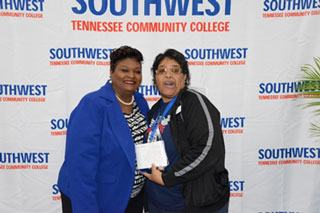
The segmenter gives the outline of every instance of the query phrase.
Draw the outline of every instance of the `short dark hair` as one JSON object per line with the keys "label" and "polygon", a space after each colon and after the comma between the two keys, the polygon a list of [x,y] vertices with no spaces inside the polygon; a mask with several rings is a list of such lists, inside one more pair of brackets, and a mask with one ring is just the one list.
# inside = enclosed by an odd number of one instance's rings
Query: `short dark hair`
{"label": "short dark hair", "polygon": [[113,50],[110,55],[110,68],[113,73],[115,69],[118,61],[123,59],[130,58],[136,59],[139,64],[141,65],[142,60],[143,62],[143,57],[142,53],[138,50],[129,46],[125,46],[127,45],[117,48],[113,49]]}
{"label": "short dark hair", "polygon": [[178,51],[174,49],[168,49],[163,53],[161,53],[157,55],[153,63],[151,70],[152,70],[153,78],[153,83],[156,84],[155,79],[156,71],[161,61],[165,58],[169,58],[174,60],[180,65],[183,74],[186,74],[187,78],[186,76],[185,86],[188,86],[190,83],[190,74],[187,60],[186,60],[184,55]]}

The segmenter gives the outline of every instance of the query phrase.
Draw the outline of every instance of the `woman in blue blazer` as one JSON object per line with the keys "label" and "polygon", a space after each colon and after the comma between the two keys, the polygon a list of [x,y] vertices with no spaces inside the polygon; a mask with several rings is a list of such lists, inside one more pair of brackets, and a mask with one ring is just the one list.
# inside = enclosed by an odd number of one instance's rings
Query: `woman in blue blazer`
{"label": "woman in blue blazer", "polygon": [[146,101],[141,94],[136,92],[142,80],[141,65],[143,58],[142,54],[136,49],[127,46],[123,46],[111,52],[110,59],[111,64],[110,71],[110,80],[97,91],[85,95],[70,116],[66,141],[65,159],[59,174],[58,183],[61,194],[63,212],[84,213],[97,213],[142,212],[143,194],[142,189],[144,182],[144,178],[136,169],[134,144],[143,143],[143,133],[147,129],[146,116],[149,109]]}

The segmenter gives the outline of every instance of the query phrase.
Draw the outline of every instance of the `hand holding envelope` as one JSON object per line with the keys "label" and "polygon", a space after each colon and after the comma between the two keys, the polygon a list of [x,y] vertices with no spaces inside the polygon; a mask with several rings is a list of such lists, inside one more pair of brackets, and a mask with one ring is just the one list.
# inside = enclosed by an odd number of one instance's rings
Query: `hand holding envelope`
{"label": "hand holding envelope", "polygon": [[157,168],[154,163],[153,165],[152,163],[151,174],[147,173],[142,173],[142,175],[143,175],[151,181],[152,181],[158,184],[163,186],[165,185],[162,178],[162,172],[158,169]]}

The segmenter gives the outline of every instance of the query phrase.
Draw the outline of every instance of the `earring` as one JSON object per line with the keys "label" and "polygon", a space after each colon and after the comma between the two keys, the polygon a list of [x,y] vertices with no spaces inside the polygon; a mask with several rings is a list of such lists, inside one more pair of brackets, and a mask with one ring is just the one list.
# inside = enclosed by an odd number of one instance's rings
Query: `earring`
{"label": "earring", "polygon": [[112,83],[112,81],[110,77],[109,81],[111,85]]}

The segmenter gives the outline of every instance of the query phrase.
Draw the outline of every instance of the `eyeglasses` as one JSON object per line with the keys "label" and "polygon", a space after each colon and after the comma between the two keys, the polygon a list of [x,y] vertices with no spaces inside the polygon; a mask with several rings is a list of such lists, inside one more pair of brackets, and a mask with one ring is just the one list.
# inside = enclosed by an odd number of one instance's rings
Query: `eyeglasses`
{"label": "eyeglasses", "polygon": [[172,71],[170,72],[176,75],[180,74],[181,72],[182,74],[182,69],[181,69],[177,67],[174,68],[169,68],[171,69],[163,68],[159,68],[156,70],[156,74],[159,75],[164,75],[168,73],[168,70]]}

